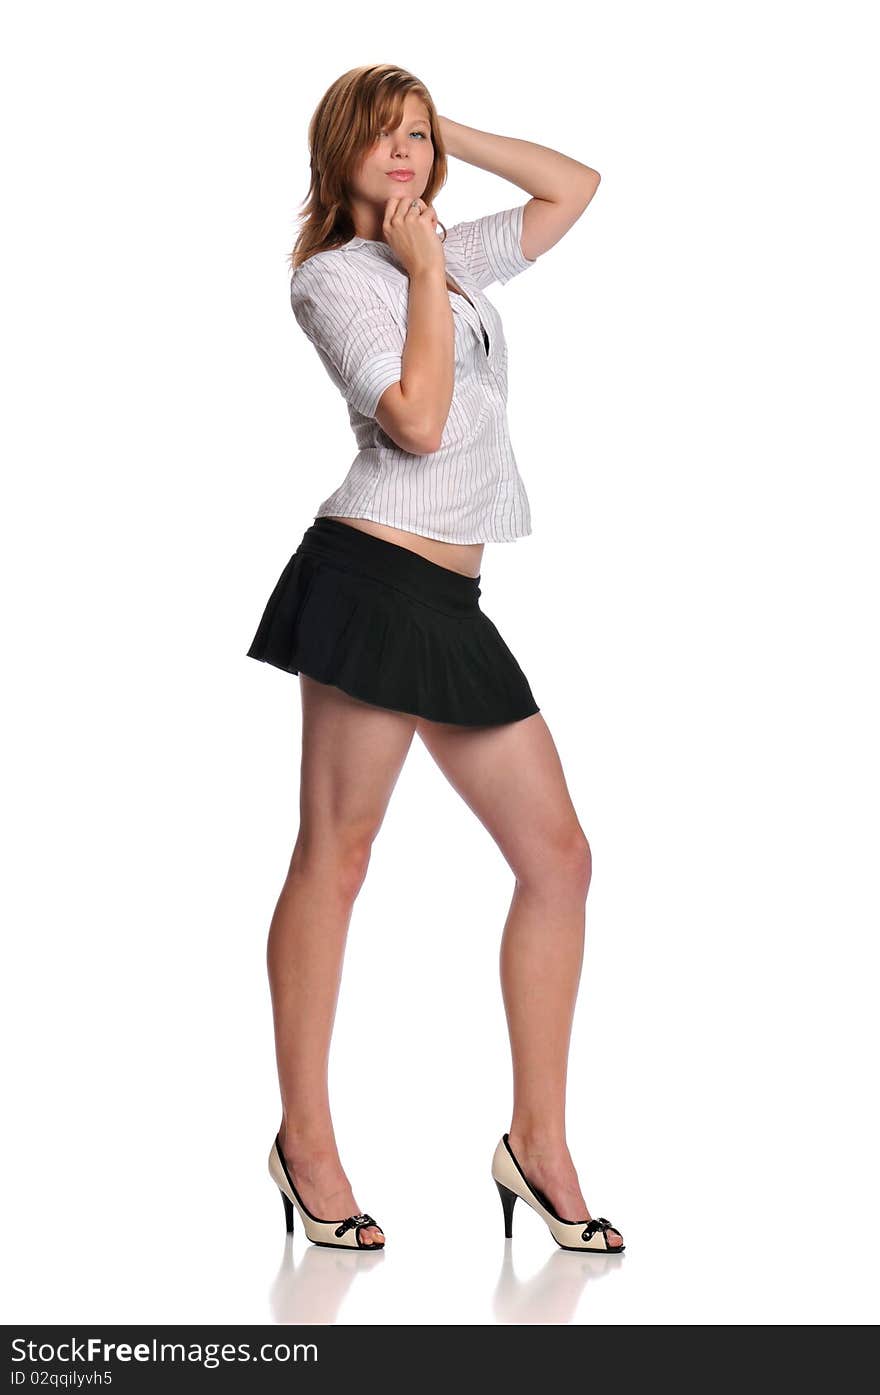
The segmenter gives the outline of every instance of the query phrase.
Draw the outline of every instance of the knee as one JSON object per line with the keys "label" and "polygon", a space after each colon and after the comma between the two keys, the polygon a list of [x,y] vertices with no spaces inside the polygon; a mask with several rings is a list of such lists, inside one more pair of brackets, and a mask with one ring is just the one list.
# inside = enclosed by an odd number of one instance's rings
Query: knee
{"label": "knee", "polygon": [[319,830],[301,825],[291,861],[291,874],[319,878],[325,890],[335,891],[345,901],[352,901],[357,897],[366,876],[378,827],[371,822],[345,824]]}
{"label": "knee", "polygon": [[569,879],[574,887],[585,896],[589,889],[592,871],[592,858],[590,844],[582,829],[577,826],[560,839],[558,855],[564,875]]}
{"label": "knee", "polygon": [[517,871],[519,881],[544,886],[551,885],[557,892],[561,887],[574,895],[587,897],[592,876],[592,858],[590,844],[579,823],[549,832],[532,846],[528,867]]}

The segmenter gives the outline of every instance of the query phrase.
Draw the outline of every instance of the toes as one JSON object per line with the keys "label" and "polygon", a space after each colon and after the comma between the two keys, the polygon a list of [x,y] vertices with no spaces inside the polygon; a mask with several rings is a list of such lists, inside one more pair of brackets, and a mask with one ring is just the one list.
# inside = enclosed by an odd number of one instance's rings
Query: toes
{"label": "toes", "polygon": [[607,1233],[607,1240],[609,1247],[614,1249],[621,1248],[623,1244],[623,1238],[619,1231],[611,1227]]}

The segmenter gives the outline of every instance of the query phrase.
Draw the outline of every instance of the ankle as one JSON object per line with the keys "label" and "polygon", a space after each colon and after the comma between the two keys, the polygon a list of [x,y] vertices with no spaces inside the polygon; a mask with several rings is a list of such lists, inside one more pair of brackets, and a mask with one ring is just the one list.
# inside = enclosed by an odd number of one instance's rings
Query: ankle
{"label": "ankle", "polygon": [[549,1159],[555,1159],[568,1156],[568,1147],[564,1129],[560,1130],[558,1126],[546,1127],[532,1123],[522,1125],[512,1122],[507,1134],[515,1152],[518,1148],[534,1157],[545,1157]]}
{"label": "ankle", "polygon": [[287,1161],[308,1161],[313,1164],[339,1162],[337,1146],[333,1135],[326,1132],[312,1132],[289,1125],[282,1125],[279,1131],[279,1143]]}

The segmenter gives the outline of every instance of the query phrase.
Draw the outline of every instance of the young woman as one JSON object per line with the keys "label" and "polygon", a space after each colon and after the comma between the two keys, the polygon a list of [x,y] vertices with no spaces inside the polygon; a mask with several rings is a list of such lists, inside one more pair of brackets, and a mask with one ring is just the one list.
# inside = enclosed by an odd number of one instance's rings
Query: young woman
{"label": "young woman", "polygon": [[[372,1216],[360,1211],[338,1153],[328,1101],[327,1068],[346,934],[377,832],[415,733],[496,842],[516,877],[501,948],[501,979],[513,1059],[514,1112],[491,1162],[509,1236],[516,1197],[533,1206],[565,1249],[621,1251],[624,1239],[605,1217],[591,1218],[566,1141],[565,1092],[570,1033],[584,950],[585,904],[591,873],[590,848],[571,801],[557,752],[525,675],[479,602],[483,544],[515,540],[531,532],[529,506],[507,431],[507,352],[501,320],[484,289],[528,269],[572,227],[594,196],[600,177],[592,168],[546,147],[469,128],[438,115],[425,85],[401,69],[378,64],[346,73],[329,88],[310,121],[311,189],[292,260],[291,301],[296,319],[346,401],[358,451],[344,481],[322,504],[271,593],[248,655],[299,676],[303,713],[299,833],[269,932],[268,963],[283,1114],[268,1165],[283,1197],[289,1231],[297,1208],[310,1241],[334,1246],[381,1248],[386,1237]],[[441,238],[431,199],[446,180],[446,153],[504,177],[532,194],[527,203],[454,226]]]}

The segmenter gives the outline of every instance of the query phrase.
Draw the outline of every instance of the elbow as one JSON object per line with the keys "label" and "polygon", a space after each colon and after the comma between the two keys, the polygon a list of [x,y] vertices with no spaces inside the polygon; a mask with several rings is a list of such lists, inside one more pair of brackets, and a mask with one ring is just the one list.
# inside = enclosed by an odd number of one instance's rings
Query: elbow
{"label": "elbow", "polygon": [[388,392],[389,402],[381,401],[376,413],[376,419],[381,428],[400,448],[408,453],[418,455],[432,454],[441,447],[444,424],[431,421],[428,411],[420,410],[415,412],[408,410],[397,385],[397,393]]}
{"label": "elbow", "polygon": [[596,192],[601,181],[601,176],[599,172],[585,165],[581,186],[582,190],[581,199],[585,209],[592,199]]}
{"label": "elbow", "polygon": [[421,430],[409,434],[410,445],[406,447],[411,453],[420,455],[431,454],[439,450],[442,442],[442,431],[430,430]]}
{"label": "elbow", "polygon": [[410,454],[419,455],[431,454],[440,448],[443,433],[419,427],[408,427],[402,423],[387,418],[383,420],[377,417],[382,430],[389,436],[400,449]]}

